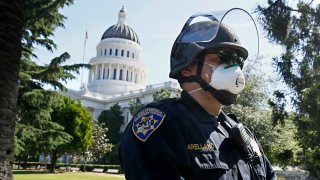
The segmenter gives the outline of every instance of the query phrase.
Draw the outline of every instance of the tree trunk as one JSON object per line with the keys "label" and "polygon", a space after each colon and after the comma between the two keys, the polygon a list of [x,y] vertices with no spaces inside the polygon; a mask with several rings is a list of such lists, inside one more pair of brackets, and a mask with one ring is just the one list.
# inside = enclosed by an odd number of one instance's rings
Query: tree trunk
{"label": "tree trunk", "polygon": [[28,159],[28,155],[24,155],[23,158],[23,169],[27,169],[28,163],[27,165]]}
{"label": "tree trunk", "polygon": [[14,160],[13,151],[13,145],[16,114],[17,100],[19,67],[22,48],[21,43],[24,14],[25,0],[1,0],[0,3],[0,70],[0,139],[0,180],[9,180],[13,179],[12,170]]}
{"label": "tree trunk", "polygon": [[57,151],[52,151],[51,158],[51,162],[50,171],[51,173],[55,173],[55,168],[58,157],[58,155]]}
{"label": "tree trunk", "polygon": [[86,172],[86,164],[87,160],[85,158],[84,163],[83,173],[84,172]]}

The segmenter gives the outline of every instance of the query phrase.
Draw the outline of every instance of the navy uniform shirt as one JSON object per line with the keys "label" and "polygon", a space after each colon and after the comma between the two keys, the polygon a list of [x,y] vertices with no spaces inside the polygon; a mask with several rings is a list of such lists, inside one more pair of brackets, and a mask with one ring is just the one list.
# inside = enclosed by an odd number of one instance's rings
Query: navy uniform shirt
{"label": "navy uniform shirt", "polygon": [[176,180],[183,179],[202,180],[257,179],[277,179],[267,158],[262,154],[255,165],[254,172],[249,166],[240,150],[230,137],[227,128],[219,123],[225,120],[236,122],[227,116],[222,112],[218,117],[208,114],[187,92],[182,92],[181,99],[168,99],[155,103],[151,103],[138,112],[130,122],[123,134],[120,145],[119,150],[120,163],[125,172],[126,180]]}

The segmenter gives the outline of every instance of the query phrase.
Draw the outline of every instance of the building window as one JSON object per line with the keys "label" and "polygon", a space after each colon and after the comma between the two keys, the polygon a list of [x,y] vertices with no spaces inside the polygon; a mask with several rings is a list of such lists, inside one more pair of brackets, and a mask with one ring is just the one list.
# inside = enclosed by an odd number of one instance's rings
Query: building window
{"label": "building window", "polygon": [[106,57],[107,53],[107,49],[106,48],[104,54]]}
{"label": "building window", "polygon": [[116,49],[115,52],[115,56],[118,56],[118,49]]}
{"label": "building window", "polygon": [[134,58],[134,53],[132,53],[132,58]]}
{"label": "building window", "polygon": [[112,55],[112,49],[109,50],[109,55]]}
{"label": "building window", "polygon": [[113,76],[114,81],[116,79],[116,75],[117,71],[115,67],[114,69]]}
{"label": "building window", "polygon": [[131,72],[130,82],[132,82],[133,74],[133,72]]}
{"label": "building window", "polygon": [[103,78],[101,79],[105,79],[105,67],[103,70]]}
{"label": "building window", "polygon": [[123,80],[122,76],[123,72],[122,68],[121,70],[120,68],[120,73],[119,80]]}
{"label": "building window", "polygon": [[121,55],[123,58],[124,54],[124,50],[121,50]]}
{"label": "building window", "polygon": [[129,59],[129,54],[130,54],[128,50],[127,52],[127,56]]}
{"label": "building window", "polygon": [[107,79],[109,79],[109,69],[108,67],[107,74]]}
{"label": "building window", "polygon": [[126,81],[129,81],[129,78],[128,80],[129,76],[129,71],[127,69],[126,76]]}

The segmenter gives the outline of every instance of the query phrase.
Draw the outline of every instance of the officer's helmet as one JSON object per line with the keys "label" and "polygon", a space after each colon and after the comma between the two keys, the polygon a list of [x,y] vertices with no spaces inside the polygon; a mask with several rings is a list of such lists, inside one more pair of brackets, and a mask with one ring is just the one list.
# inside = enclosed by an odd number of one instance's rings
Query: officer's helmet
{"label": "officer's helmet", "polygon": [[177,38],[172,48],[170,62],[171,64],[169,77],[172,78],[178,79],[178,75],[180,71],[188,66],[194,62],[203,54],[209,50],[213,50],[217,52],[217,53],[223,49],[227,48],[236,49],[236,56],[242,60],[242,63],[248,56],[248,52],[245,48],[241,46],[238,36],[233,32],[233,30],[226,25],[217,21],[205,21],[197,22],[193,24],[189,25],[190,24],[189,19]]}

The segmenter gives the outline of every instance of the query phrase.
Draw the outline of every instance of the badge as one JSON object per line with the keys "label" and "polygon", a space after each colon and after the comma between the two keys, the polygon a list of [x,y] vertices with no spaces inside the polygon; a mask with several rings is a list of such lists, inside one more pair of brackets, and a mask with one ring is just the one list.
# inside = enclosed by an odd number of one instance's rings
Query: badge
{"label": "badge", "polygon": [[255,155],[258,155],[260,158],[262,154],[261,153],[258,145],[256,141],[251,138],[250,143],[252,147],[253,151],[257,154]]}
{"label": "badge", "polygon": [[134,117],[132,126],[132,130],[135,136],[140,140],[144,142],[145,142],[150,135],[160,126],[164,119],[166,115],[161,111],[159,109],[153,108],[146,108],[141,111]]}

